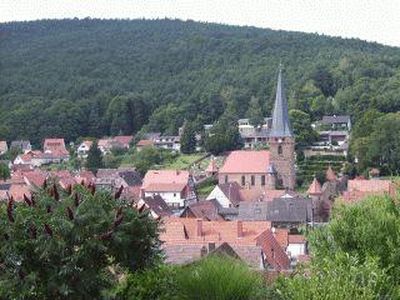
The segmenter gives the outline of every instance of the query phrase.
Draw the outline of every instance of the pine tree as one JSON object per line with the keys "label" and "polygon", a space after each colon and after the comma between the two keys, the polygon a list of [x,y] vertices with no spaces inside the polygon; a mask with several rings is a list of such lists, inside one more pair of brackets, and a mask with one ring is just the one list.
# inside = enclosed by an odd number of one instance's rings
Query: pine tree
{"label": "pine tree", "polygon": [[186,122],[181,138],[181,152],[185,154],[190,154],[195,152],[196,148],[196,135],[193,124],[190,122]]}
{"label": "pine tree", "polygon": [[104,165],[102,159],[102,153],[100,149],[98,147],[97,141],[94,141],[90,148],[88,152],[88,155],[86,163],[86,168],[91,171],[95,173],[96,173],[98,169],[103,167]]}
{"label": "pine tree", "polygon": [[263,115],[259,101],[257,97],[252,96],[249,105],[249,107],[246,114],[249,119],[250,124],[254,125],[252,126],[257,126],[262,124],[264,120]]}

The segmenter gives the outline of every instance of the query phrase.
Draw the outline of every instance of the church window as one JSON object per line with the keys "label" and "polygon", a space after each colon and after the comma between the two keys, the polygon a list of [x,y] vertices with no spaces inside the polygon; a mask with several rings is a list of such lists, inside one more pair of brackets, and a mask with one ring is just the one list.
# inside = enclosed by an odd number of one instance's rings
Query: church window
{"label": "church window", "polygon": [[241,185],[244,186],[245,184],[245,176],[242,176],[241,179]]}
{"label": "church window", "polygon": [[261,185],[264,186],[265,186],[265,175],[262,175],[261,178]]}
{"label": "church window", "polygon": [[225,183],[228,183],[228,177],[229,176],[225,175]]}
{"label": "church window", "polygon": [[278,154],[281,155],[282,155],[283,151],[282,147],[280,144],[278,147]]}
{"label": "church window", "polygon": [[253,175],[251,175],[251,185],[254,186],[255,184],[255,176]]}

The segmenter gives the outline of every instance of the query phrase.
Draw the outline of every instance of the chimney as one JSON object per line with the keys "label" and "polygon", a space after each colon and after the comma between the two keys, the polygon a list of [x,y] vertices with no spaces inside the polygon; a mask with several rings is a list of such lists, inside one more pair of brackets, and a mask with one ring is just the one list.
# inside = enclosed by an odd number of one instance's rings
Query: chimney
{"label": "chimney", "polygon": [[203,235],[202,220],[203,219],[197,219],[196,222],[196,228],[197,232],[196,236],[199,237],[201,237]]}
{"label": "chimney", "polygon": [[242,238],[244,236],[243,227],[243,222],[241,221],[237,221],[237,236],[238,238]]}

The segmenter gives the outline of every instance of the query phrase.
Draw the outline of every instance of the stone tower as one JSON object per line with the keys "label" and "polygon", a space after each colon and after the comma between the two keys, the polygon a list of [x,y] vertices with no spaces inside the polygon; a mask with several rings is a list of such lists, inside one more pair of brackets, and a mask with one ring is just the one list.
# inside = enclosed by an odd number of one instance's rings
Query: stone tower
{"label": "stone tower", "polygon": [[279,72],[276,93],[276,97],[272,117],[272,126],[269,138],[270,153],[271,161],[273,164],[277,173],[277,183],[283,187],[292,190],[295,188],[296,181],[295,168],[295,140],[291,128],[288,111],[288,106],[283,85],[282,72],[280,67]]}

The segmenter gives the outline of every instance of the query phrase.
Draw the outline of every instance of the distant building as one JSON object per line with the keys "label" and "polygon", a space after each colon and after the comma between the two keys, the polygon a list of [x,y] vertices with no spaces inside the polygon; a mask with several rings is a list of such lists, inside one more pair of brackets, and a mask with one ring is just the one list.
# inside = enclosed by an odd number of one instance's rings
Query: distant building
{"label": "distant building", "polygon": [[20,140],[16,141],[12,141],[10,147],[10,149],[16,149],[24,153],[32,150],[32,147],[30,141],[26,140]]}
{"label": "distant building", "polygon": [[272,125],[272,118],[265,118],[263,124],[256,127],[250,123],[249,119],[238,119],[238,129],[241,136],[244,142],[244,148],[253,148],[261,144],[268,144],[268,140]]}
{"label": "distant building", "polygon": [[344,131],[351,131],[352,123],[351,125],[351,120],[350,116],[346,115],[334,115],[330,116],[323,116],[322,120],[316,123],[318,124],[315,125],[323,127],[322,131],[323,130]]}
{"label": "distant building", "polygon": [[171,209],[162,198],[161,196],[157,195],[156,195],[152,197],[146,197],[142,199],[140,199],[136,205],[136,208],[141,212],[145,211],[149,211],[149,212],[152,217],[153,218],[157,220],[161,219],[161,218],[170,216],[173,214]]}
{"label": "distant building", "polygon": [[93,143],[93,141],[85,140],[87,141],[83,141],[78,147],[77,150],[77,154],[79,157],[86,158],[91,147]]}
{"label": "distant building", "polygon": [[142,191],[142,198],[151,196],[160,195],[165,200],[167,204],[174,208],[181,208],[193,201],[198,200],[194,191],[193,181],[188,171],[178,170],[149,170],[146,174],[143,180]]}
{"label": "distant building", "polygon": [[0,155],[1,155],[7,152],[8,150],[8,146],[6,141],[0,141]]}
{"label": "distant building", "polygon": [[180,216],[183,218],[187,218],[202,219],[208,221],[219,221],[217,220],[223,221],[224,219],[220,214],[221,205],[214,199],[212,200],[204,200],[192,203],[187,206],[183,211]]}
{"label": "distant building", "polygon": [[180,142],[180,136],[167,136],[162,135],[154,139],[154,145],[155,147],[164,149],[173,150],[179,152],[180,150],[181,145]]}
{"label": "distant building", "polygon": [[[279,243],[281,232],[272,233],[270,222],[262,221],[258,222],[254,221],[249,222],[243,221],[205,221],[201,219],[185,218],[176,218],[172,217],[164,220],[164,230],[160,235],[160,240],[164,242],[162,247],[166,256],[166,262],[174,264],[186,264],[197,260],[211,253],[223,245],[228,245],[232,253],[253,268],[263,270],[287,270],[291,269],[291,261],[285,251],[286,245]],[[287,232],[283,232],[287,237]]]}
{"label": "distant building", "polygon": [[368,196],[377,196],[388,195],[393,197],[396,196],[396,188],[394,184],[391,180],[371,179],[355,179],[353,180],[348,180],[347,190],[343,192],[342,199],[346,202],[350,203],[357,202]]}

